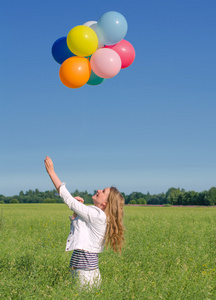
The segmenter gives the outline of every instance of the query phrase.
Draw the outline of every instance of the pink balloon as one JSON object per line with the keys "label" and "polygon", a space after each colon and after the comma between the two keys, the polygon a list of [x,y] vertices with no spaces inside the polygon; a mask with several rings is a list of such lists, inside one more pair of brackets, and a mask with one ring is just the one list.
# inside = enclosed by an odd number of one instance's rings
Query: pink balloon
{"label": "pink balloon", "polygon": [[91,67],[94,73],[98,76],[102,78],[111,78],[117,75],[121,69],[121,65],[122,63],[119,55],[114,50],[106,48],[100,48],[94,52],[90,60]]}
{"label": "pink balloon", "polygon": [[105,48],[107,48],[111,49],[115,51],[119,54],[120,58],[121,58],[122,64],[121,68],[125,68],[131,65],[133,62],[135,58],[135,50],[131,43],[130,43],[126,40],[123,39],[118,43],[114,45],[109,46],[105,46]]}

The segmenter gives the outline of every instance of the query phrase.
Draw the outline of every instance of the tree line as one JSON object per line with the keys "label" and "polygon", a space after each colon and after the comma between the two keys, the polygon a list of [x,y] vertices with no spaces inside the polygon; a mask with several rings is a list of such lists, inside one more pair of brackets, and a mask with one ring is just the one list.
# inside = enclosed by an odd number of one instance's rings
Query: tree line
{"label": "tree line", "polygon": [[[161,205],[198,205],[211,206],[216,205],[216,187],[212,187],[207,191],[200,192],[190,191],[186,191],[183,189],[171,187],[166,193],[154,194],[151,195],[150,193],[144,194],[140,192],[133,192],[128,195],[122,193],[125,199],[125,204],[138,204]],[[50,191],[41,192],[37,189],[24,192],[20,191],[19,195],[8,197],[0,194],[0,204],[17,203],[62,203],[62,200],[59,196],[55,189]],[[92,194],[88,193],[87,191],[81,192],[79,190],[75,190],[72,194],[74,197],[79,196],[84,198],[86,204],[93,204],[92,198]],[[96,191],[93,192],[96,193]]]}

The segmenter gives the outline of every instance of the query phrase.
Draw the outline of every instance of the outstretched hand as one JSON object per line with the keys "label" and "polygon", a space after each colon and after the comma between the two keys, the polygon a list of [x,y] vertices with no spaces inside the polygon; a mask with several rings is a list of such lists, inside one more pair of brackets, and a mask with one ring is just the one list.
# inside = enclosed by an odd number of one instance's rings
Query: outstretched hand
{"label": "outstretched hand", "polygon": [[45,160],[44,161],[46,169],[48,173],[49,174],[53,172],[54,172],[54,166],[52,161],[50,157],[46,156]]}
{"label": "outstretched hand", "polygon": [[60,185],[61,187],[61,182],[54,170],[54,168],[53,163],[50,157],[46,156],[45,160],[44,161],[47,172],[49,175],[54,185],[59,192]]}

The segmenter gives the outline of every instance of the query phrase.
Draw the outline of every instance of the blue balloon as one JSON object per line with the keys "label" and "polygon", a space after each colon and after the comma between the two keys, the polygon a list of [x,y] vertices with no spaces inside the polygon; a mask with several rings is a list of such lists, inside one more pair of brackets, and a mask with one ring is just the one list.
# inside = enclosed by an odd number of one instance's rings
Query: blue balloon
{"label": "blue balloon", "polygon": [[127,22],[125,18],[122,14],[119,13],[114,11],[110,11],[102,15],[98,21],[97,26],[97,32],[98,38],[100,43],[107,45],[112,45],[116,44],[122,40],[125,36],[127,32],[128,27]]}
{"label": "blue balloon", "polygon": [[62,37],[55,41],[52,47],[52,54],[54,59],[60,64],[62,64],[66,59],[70,57],[75,56],[69,49],[66,42],[67,38],[68,37]]}

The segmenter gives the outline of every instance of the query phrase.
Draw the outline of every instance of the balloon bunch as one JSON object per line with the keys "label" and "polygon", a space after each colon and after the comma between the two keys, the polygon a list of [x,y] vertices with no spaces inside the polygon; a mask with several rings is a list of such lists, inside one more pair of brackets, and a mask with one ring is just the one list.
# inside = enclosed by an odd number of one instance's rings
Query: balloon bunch
{"label": "balloon bunch", "polygon": [[102,15],[97,22],[95,21],[89,21],[81,25],[76,26],[72,28],[66,37],[63,37],[56,40],[52,47],[52,53],[53,57],[61,66],[59,72],[59,76],[62,83],[69,88],[79,88],[86,84],[93,85],[101,84],[105,79],[114,77],[118,74],[120,70],[129,66],[132,64],[135,58],[135,51],[133,46],[127,41],[123,39],[127,32],[127,21],[123,15],[113,10]]}

